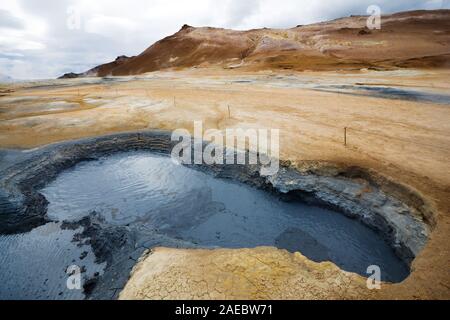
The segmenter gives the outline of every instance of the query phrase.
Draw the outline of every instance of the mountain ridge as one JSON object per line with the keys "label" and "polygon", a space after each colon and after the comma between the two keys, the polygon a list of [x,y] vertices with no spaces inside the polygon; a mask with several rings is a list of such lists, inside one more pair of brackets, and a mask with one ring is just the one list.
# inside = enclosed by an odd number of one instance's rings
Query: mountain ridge
{"label": "mountain ridge", "polygon": [[246,30],[237,30],[209,27],[193,27],[186,24],[177,32],[154,43],[140,54],[133,57],[120,56],[114,61],[100,65],[81,74],[67,74],[62,77],[103,76],[115,76],[136,75],[149,72],[167,69],[199,68],[218,67],[226,69],[240,69],[252,71],[271,69],[285,69],[297,71],[314,70],[353,70],[366,68],[373,69],[418,68],[450,68],[450,10],[421,10],[403,12],[382,16],[381,30],[369,30],[366,26],[367,16],[353,16],[307,25],[300,25],[287,29],[276,29],[266,28]]}

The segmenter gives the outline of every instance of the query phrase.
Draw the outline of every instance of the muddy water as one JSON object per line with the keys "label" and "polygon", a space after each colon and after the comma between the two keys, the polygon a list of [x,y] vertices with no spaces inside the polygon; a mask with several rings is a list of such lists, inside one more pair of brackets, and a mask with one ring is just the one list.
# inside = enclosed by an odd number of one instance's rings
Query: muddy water
{"label": "muddy water", "polygon": [[[41,191],[49,201],[48,216],[55,221],[77,221],[94,212],[103,218],[108,225],[125,227],[132,231],[139,243],[145,243],[147,237],[149,245],[195,247],[249,248],[259,246],[273,246],[294,252],[298,251],[315,261],[332,261],[344,270],[358,273],[365,276],[367,268],[372,265],[380,265],[383,281],[401,282],[409,273],[408,269],[394,254],[388,244],[369,228],[337,212],[296,202],[285,202],[275,195],[235,182],[217,179],[205,173],[174,164],[169,158],[144,152],[134,152],[106,157],[95,161],[81,163],[72,169],[64,172],[54,181]],[[68,265],[77,264],[85,266],[86,276],[102,272],[104,264],[96,264],[91,248],[86,242],[77,244],[71,240],[77,230],[62,230],[59,223],[50,223],[27,234],[0,237],[0,280],[8,279],[7,285],[0,288],[0,297],[69,298],[83,298],[82,293],[65,290],[67,276],[64,272]],[[119,269],[126,276],[130,272],[129,268]]]}
{"label": "muddy water", "polygon": [[368,228],[336,212],[295,202],[283,202],[273,195],[244,185],[214,178],[204,173],[174,164],[169,158],[143,153],[134,153],[112,156],[98,161],[81,164],[73,170],[64,173],[42,192],[49,201],[48,216],[60,220],[74,220],[82,218],[87,212],[95,211],[105,217],[111,224],[134,225],[141,229],[153,230],[203,246],[214,246],[232,248],[252,247],[264,245],[275,246],[293,251],[300,251],[316,261],[331,260],[346,270],[364,274],[368,266],[376,264],[384,270],[385,278],[394,281],[404,279],[407,271],[384,241]]}
{"label": "muddy water", "polygon": [[0,299],[84,299],[83,290],[67,290],[68,267],[73,265],[84,266],[86,270],[80,270],[85,278],[90,278],[97,272],[102,275],[104,264],[95,264],[95,257],[90,247],[86,245],[78,245],[72,242],[73,237],[77,230],[61,230],[59,223],[49,223],[26,234],[22,234],[0,237],[0,279],[1,283],[0,290]]}

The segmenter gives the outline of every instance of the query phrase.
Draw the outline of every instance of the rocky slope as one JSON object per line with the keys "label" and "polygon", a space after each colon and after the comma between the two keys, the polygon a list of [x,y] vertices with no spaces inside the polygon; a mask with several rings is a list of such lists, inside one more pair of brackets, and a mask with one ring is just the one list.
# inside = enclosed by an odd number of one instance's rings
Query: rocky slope
{"label": "rocky slope", "polygon": [[299,70],[333,70],[371,68],[380,69],[390,69],[400,67],[423,68],[450,67],[450,10],[437,10],[433,11],[412,11],[383,16],[381,30],[369,30],[366,26],[367,16],[353,16],[326,22],[286,29],[259,29],[244,31],[238,31],[207,27],[197,28],[185,25],[176,33],[157,42],[136,57],[118,57],[115,61],[98,66],[82,74],[66,74],[67,78],[79,76],[135,75],[158,70],[173,68],[207,67],[216,66],[228,69],[241,68],[245,70],[284,69]]}
{"label": "rocky slope", "polygon": [[63,76],[59,77],[59,79],[77,78],[80,77],[94,77],[98,75],[105,75],[109,74],[112,70],[120,66],[135,57],[128,57],[124,55],[118,57],[113,61],[109,63],[103,64],[89,70],[83,73],[78,74],[73,72],[64,74]]}

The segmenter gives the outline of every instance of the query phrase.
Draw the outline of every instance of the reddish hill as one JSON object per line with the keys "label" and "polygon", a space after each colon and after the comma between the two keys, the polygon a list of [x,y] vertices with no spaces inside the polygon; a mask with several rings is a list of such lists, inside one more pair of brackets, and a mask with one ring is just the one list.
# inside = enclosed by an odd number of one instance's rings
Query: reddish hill
{"label": "reddish hill", "polygon": [[375,68],[388,69],[400,67],[421,68],[450,67],[450,10],[436,10],[434,11],[412,11],[383,16],[381,30],[368,30],[366,26],[367,16],[354,16],[326,22],[286,29],[258,29],[246,31],[238,31],[208,27],[196,28],[185,25],[176,33],[155,43],[138,56],[124,59],[99,66],[80,75],[133,75],[162,69],[219,66],[225,68],[241,68],[245,70],[279,69],[306,70],[325,70]]}

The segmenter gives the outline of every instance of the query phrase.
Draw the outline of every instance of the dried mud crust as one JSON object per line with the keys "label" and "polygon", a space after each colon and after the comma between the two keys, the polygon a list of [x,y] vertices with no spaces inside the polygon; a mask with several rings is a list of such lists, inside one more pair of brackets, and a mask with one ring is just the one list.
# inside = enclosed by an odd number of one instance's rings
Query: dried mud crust
{"label": "dried mud crust", "polygon": [[131,278],[118,298],[122,300],[199,299],[235,300],[302,299],[312,300],[317,299],[366,299],[375,297],[375,292],[368,290],[366,284],[366,279],[356,274],[342,271],[335,265],[329,262],[319,263],[313,262],[297,252],[293,254],[286,251],[270,247],[260,247],[252,249],[183,250],[168,248],[155,248],[145,253],[133,270]]}

